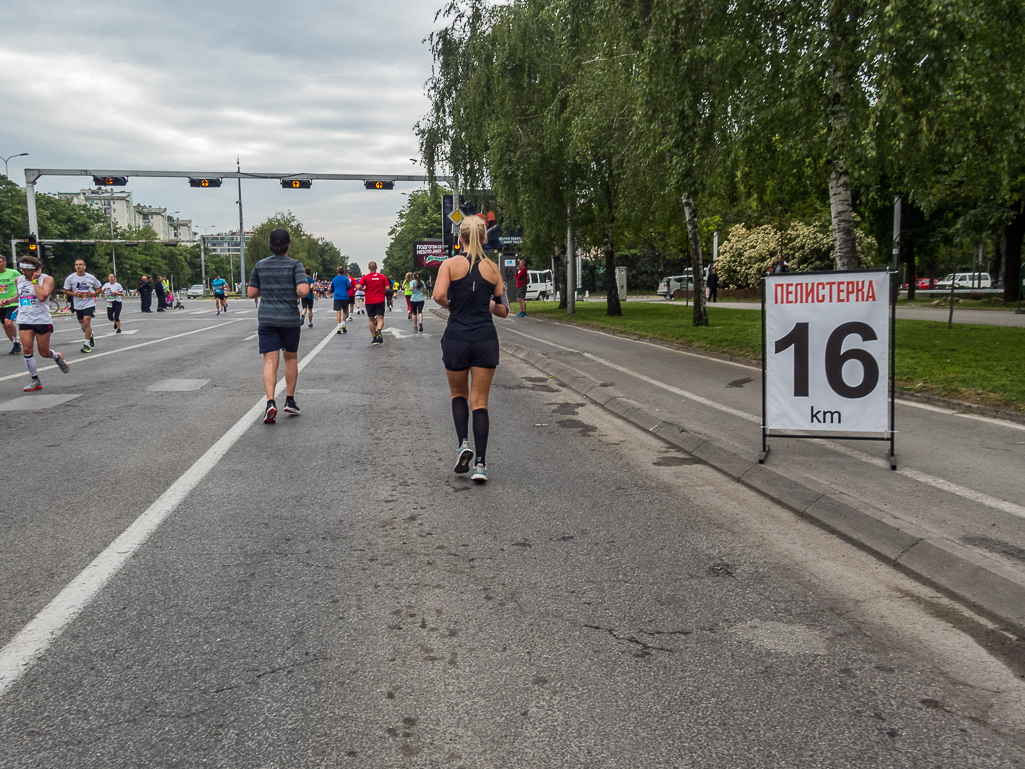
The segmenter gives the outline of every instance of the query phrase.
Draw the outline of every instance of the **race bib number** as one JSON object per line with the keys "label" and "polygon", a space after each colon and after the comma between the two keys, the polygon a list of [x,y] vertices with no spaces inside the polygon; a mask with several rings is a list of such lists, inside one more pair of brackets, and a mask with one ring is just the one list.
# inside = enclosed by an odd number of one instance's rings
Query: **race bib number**
{"label": "race bib number", "polygon": [[25,308],[35,306],[37,303],[37,298],[33,296],[19,296],[19,306]]}

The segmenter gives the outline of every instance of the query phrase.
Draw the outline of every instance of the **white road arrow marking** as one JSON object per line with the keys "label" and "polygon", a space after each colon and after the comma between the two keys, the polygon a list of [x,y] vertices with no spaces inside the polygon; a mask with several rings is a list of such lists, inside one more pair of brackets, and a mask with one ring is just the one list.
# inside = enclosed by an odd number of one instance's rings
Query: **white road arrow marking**
{"label": "white road arrow marking", "polygon": [[405,333],[396,328],[386,328],[383,333],[390,333],[397,339],[403,339],[421,337],[430,337],[431,334],[422,332],[410,333]]}

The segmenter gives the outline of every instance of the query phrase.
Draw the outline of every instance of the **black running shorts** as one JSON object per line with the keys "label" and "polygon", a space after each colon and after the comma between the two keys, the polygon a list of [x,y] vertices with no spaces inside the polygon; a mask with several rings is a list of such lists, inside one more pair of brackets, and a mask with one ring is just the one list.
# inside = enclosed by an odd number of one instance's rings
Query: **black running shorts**
{"label": "black running shorts", "polygon": [[301,306],[305,308],[310,308],[311,310],[314,306],[314,302],[315,298],[311,293],[306,296],[301,298]]}
{"label": "black running shorts", "polygon": [[495,369],[499,363],[499,342],[498,337],[480,341],[463,341],[451,340],[443,337],[441,344],[442,348],[443,363],[446,369],[452,371],[464,371],[472,367]]}
{"label": "black running shorts", "polygon": [[350,304],[350,300],[333,299],[334,309],[335,312],[342,311],[348,312]]}
{"label": "black running shorts", "polygon": [[385,302],[380,303],[368,304],[365,305],[368,317],[385,316]]}
{"label": "black running shorts", "polygon": [[5,321],[12,317],[11,316],[18,308],[18,304],[14,304],[8,306],[0,307],[0,321]]}
{"label": "black running shorts", "polygon": [[410,304],[412,311],[414,315],[422,314],[424,306],[424,301],[419,301],[419,302],[411,300]]}
{"label": "black running shorts", "polygon": [[110,322],[119,322],[122,308],[122,302],[110,302],[107,306],[107,317]]}
{"label": "black running shorts", "polygon": [[276,352],[282,349],[290,353],[296,353],[298,350],[301,332],[301,326],[289,327],[259,326],[258,331],[259,350],[260,354]]}
{"label": "black running shorts", "polygon": [[41,335],[50,334],[53,330],[53,324],[19,324],[18,326],[19,330],[29,330]]}
{"label": "black running shorts", "polygon": [[79,321],[83,320],[86,316],[91,317],[95,317],[95,307],[90,307],[82,309],[76,309],[75,311],[77,318]]}

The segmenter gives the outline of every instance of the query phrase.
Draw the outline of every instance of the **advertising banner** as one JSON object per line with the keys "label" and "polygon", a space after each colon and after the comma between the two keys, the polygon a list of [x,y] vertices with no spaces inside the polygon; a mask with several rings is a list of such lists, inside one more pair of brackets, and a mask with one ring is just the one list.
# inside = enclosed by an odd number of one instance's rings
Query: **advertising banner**
{"label": "advertising banner", "polygon": [[447,249],[442,241],[434,240],[427,240],[423,241],[414,242],[413,246],[414,250],[414,266],[417,268],[429,268],[436,269],[447,257]]}
{"label": "advertising banner", "polygon": [[887,270],[849,272],[772,274],[765,278],[764,331],[765,378],[764,382],[765,430],[886,434],[889,430],[890,278]]}

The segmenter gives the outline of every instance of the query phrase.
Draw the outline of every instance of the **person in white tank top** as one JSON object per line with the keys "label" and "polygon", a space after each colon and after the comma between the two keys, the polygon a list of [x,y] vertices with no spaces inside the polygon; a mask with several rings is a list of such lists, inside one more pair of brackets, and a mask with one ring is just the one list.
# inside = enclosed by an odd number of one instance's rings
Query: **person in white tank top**
{"label": "person in white tank top", "polygon": [[41,357],[52,359],[63,373],[69,373],[70,366],[61,353],[50,349],[50,338],[53,330],[48,302],[54,288],[53,278],[42,273],[41,262],[35,257],[19,257],[18,266],[21,276],[17,277],[18,327],[25,363],[31,377],[30,383],[22,391],[29,392],[43,389],[38,374],[34,352],[37,347]]}

